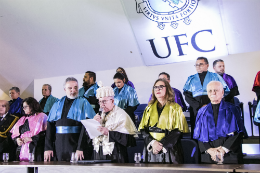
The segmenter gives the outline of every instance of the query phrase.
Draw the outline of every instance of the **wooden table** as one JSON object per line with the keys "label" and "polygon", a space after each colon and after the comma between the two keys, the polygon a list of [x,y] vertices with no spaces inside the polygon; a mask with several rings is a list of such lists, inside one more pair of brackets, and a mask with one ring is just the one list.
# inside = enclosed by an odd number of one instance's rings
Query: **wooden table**
{"label": "wooden table", "polygon": [[260,163],[258,164],[246,164],[242,165],[235,170],[235,172],[260,172]]}

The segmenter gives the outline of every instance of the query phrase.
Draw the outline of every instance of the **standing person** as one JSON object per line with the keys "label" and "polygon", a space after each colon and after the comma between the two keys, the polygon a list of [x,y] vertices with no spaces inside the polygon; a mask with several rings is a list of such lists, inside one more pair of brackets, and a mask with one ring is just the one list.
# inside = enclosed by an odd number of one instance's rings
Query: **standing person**
{"label": "standing person", "polygon": [[242,119],[240,110],[235,105],[228,102],[222,100],[224,93],[223,87],[220,81],[211,81],[207,86],[207,92],[211,102],[204,107],[200,109],[197,116],[196,121],[194,132],[194,139],[197,139],[198,141],[201,154],[201,161],[205,163],[216,163],[216,157],[220,158],[220,152],[224,157],[224,163],[243,163],[242,144],[242,138],[245,131]]}
{"label": "standing person", "polygon": [[96,82],[96,75],[95,73],[91,71],[87,71],[84,76],[83,81],[83,87],[79,89],[79,96],[84,96],[88,101],[91,105],[96,113],[99,111],[99,107],[98,100],[96,97],[96,91],[99,87],[97,83]]}
{"label": "standing person", "polygon": [[116,86],[114,89],[115,97],[114,96],[115,105],[125,110],[126,113],[130,116],[133,121],[134,123],[135,121],[135,116],[134,112],[139,104],[139,103],[136,91],[131,87],[125,84],[125,80],[126,82],[124,75],[121,73],[116,73],[113,78]]}
{"label": "standing person", "polygon": [[257,103],[259,103],[260,97],[260,70],[256,75],[253,86],[252,91],[254,91],[256,93],[257,99]]}
{"label": "standing person", "polygon": [[[122,67],[118,67],[116,71],[116,73],[122,73],[125,77],[125,84],[133,88],[134,89],[135,89],[134,84],[130,81],[129,80],[125,71]],[[110,86],[113,88],[117,87],[116,86],[116,84],[114,83]]]}
{"label": "standing person", "polygon": [[[13,161],[17,158],[15,158],[16,152],[16,148],[13,141],[12,140],[10,131],[16,122],[18,121],[19,117],[12,115],[8,112],[9,110],[9,105],[8,101],[4,100],[0,100],[0,156],[2,156],[4,152],[5,153],[9,153],[9,161]],[[0,161],[3,161],[2,157],[0,157]]]}
{"label": "standing person", "polygon": [[48,115],[53,105],[58,99],[58,98],[52,96],[51,93],[52,89],[51,85],[47,84],[44,84],[42,87],[42,93],[43,97],[39,102],[42,109],[45,114]]}
{"label": "standing person", "polygon": [[84,97],[78,96],[78,81],[73,77],[68,77],[65,81],[64,86],[64,90],[66,95],[55,103],[52,108],[49,114],[47,121],[47,125],[48,127],[46,133],[45,144],[44,161],[50,161],[53,156],[53,152],[54,148],[53,144],[55,141],[56,157],[58,161],[69,161],[71,158],[71,153],[76,151],[77,149],[82,150],[78,146],[78,142],[80,133],[82,126],[80,121],[89,118],[93,118],[95,114],[94,110],[89,103]]}
{"label": "standing person", "polygon": [[228,86],[230,90],[230,92],[229,94],[225,96],[225,101],[230,102],[234,104],[234,97],[238,95],[239,95],[238,87],[236,82],[234,78],[231,76],[225,73],[225,65],[223,60],[219,59],[213,62],[213,67],[216,73],[220,75],[224,80]]}
{"label": "standing person", "polygon": [[19,154],[20,161],[29,161],[29,153],[34,153],[34,157],[35,161],[43,161],[44,144],[45,132],[47,128],[47,115],[43,113],[39,103],[34,98],[30,97],[27,98],[23,100],[23,107],[25,114],[25,116],[21,117],[17,123],[14,126],[10,132],[12,133],[12,137],[15,143],[18,145],[17,150]]}
{"label": "standing person", "polygon": [[[173,91],[175,94],[175,102],[179,104],[182,108],[182,109],[184,113],[187,109],[186,102],[185,104],[184,100],[182,96],[182,93],[177,89],[172,87]],[[170,75],[168,73],[162,72],[161,72],[158,77],[159,78],[163,78],[167,80],[170,85]],[[150,101],[152,98],[152,93],[151,95],[148,102],[150,102]]]}
{"label": "standing person", "polygon": [[20,89],[17,87],[13,87],[9,89],[9,95],[12,100],[9,101],[10,106],[9,113],[17,116],[20,118],[24,113],[22,107],[22,101],[23,101],[20,97]]}
{"label": "standing person", "polygon": [[181,145],[180,140],[182,133],[186,133],[189,132],[187,122],[180,105],[176,103],[174,97],[174,93],[168,82],[164,79],[157,79],[154,84],[153,88],[152,99],[149,103],[145,110],[138,130],[144,135],[144,162],[149,162],[172,163],[183,163],[183,154]]}

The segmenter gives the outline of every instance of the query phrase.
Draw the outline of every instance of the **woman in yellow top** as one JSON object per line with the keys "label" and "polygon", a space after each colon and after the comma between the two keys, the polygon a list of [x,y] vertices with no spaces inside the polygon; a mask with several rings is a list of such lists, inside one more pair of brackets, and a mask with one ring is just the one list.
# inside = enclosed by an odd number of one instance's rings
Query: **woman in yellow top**
{"label": "woman in yellow top", "polygon": [[145,162],[173,163],[183,163],[183,156],[182,147],[180,143],[181,134],[189,132],[187,122],[183,113],[181,106],[175,103],[175,95],[169,83],[164,79],[157,79],[153,87],[152,95],[152,99],[149,103],[145,110],[138,130],[144,135],[144,147],[145,145],[143,156]]}

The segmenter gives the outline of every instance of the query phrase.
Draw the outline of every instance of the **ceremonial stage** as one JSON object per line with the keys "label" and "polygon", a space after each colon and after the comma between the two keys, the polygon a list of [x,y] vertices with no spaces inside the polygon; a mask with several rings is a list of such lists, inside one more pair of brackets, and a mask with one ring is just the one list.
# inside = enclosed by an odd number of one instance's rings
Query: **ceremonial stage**
{"label": "ceremonial stage", "polygon": [[15,173],[13,172],[20,173],[62,173],[66,172],[79,173],[87,172],[96,173],[102,172],[109,173],[119,172],[130,173],[158,173],[156,172],[165,173],[178,173],[185,172],[183,173],[200,172],[212,172],[210,173],[217,172],[260,172],[260,164],[232,164],[228,165],[206,164],[181,164],[177,165],[171,164],[135,164],[131,163],[125,164],[115,164],[111,163],[95,164],[74,164],[67,162],[36,162],[32,163],[26,162],[10,162],[6,163],[0,163],[0,172],[3,173]]}

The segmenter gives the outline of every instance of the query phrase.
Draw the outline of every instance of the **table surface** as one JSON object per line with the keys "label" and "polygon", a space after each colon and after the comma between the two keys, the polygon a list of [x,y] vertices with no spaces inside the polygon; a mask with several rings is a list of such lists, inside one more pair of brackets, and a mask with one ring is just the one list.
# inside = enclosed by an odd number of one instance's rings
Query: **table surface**
{"label": "table surface", "polygon": [[258,164],[248,164],[240,165],[240,167],[236,169],[236,172],[260,172],[260,163]]}

